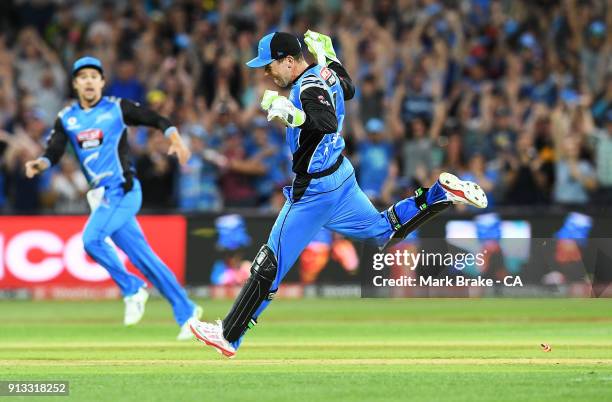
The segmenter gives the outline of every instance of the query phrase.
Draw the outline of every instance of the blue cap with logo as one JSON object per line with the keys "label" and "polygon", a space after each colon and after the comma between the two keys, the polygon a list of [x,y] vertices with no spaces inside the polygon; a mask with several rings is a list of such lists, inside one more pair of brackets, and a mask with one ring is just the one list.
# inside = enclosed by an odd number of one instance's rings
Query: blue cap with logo
{"label": "blue cap with logo", "polygon": [[247,66],[251,68],[256,68],[263,67],[271,63],[275,60],[281,59],[290,55],[293,56],[298,55],[301,51],[301,45],[297,37],[291,34],[283,32],[274,32],[265,36],[259,41],[258,48],[258,56],[246,63]]}
{"label": "blue cap with logo", "polygon": [[103,76],[103,71],[102,64],[100,60],[94,57],[88,56],[80,58],[74,62],[72,70],[72,76],[76,75],[78,71],[84,68],[92,68],[97,69]]}

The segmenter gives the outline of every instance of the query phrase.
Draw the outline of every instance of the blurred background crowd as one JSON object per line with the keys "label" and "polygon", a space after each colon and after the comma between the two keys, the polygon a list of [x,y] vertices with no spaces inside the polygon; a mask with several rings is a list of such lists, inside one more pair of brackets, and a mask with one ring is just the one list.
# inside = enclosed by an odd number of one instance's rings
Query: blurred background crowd
{"label": "blurred background crowd", "polygon": [[39,178],[28,180],[24,174],[24,161],[40,156],[58,111],[72,99],[70,65],[78,57],[86,54],[101,58],[105,69],[106,94],[133,99],[169,117],[188,141],[194,156],[184,168],[166,154],[168,145],[161,132],[140,127],[129,129],[134,168],[143,185],[145,210],[213,211],[244,207],[277,210],[284,200],[281,189],[291,182],[291,156],[284,143],[284,128],[269,123],[258,105],[264,90],[274,86],[260,71],[247,69],[245,62],[255,56],[258,39],[271,31],[289,31],[300,37],[309,29],[332,35],[336,52],[357,85],[356,97],[349,102],[343,133],[361,187],[381,208],[412,193],[417,186],[429,186],[443,169],[479,183],[489,195],[490,208],[507,205],[606,205],[612,202],[612,2],[604,0],[387,0],[373,1],[191,0],[173,1],[18,0],[0,2],[0,210],[4,213],[58,212],[75,213],[88,211],[83,196],[89,187],[74,158],[67,154],[58,166]]}

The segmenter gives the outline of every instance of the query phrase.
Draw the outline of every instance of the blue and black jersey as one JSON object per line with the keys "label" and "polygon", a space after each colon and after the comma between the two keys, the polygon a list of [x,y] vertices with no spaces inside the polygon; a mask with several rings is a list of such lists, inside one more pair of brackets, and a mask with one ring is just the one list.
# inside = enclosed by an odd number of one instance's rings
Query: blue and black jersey
{"label": "blue and black jersey", "polygon": [[348,74],[342,65],[333,61],[327,68],[313,63],[299,76],[293,82],[289,96],[290,101],[297,107],[305,112],[306,119],[303,125],[293,128],[287,127],[287,141],[293,156],[293,164],[292,169],[296,176],[293,186],[295,200],[299,199],[313,178],[320,174],[336,169],[342,161],[341,153],[345,146],[344,140],[341,135],[345,113],[345,101],[353,98],[355,90]]}
{"label": "blue and black jersey", "polygon": [[127,125],[142,125],[158,128],[166,133],[175,128],[168,120],[155,112],[129,100],[112,97],[102,97],[99,102],[89,109],[84,109],[76,101],[59,112],[47,144],[47,148],[43,156],[53,165],[59,161],[64,152],[67,143],[71,144],[91,187],[104,187],[108,188],[123,186],[126,190],[131,188],[134,172],[129,162],[127,132]]}

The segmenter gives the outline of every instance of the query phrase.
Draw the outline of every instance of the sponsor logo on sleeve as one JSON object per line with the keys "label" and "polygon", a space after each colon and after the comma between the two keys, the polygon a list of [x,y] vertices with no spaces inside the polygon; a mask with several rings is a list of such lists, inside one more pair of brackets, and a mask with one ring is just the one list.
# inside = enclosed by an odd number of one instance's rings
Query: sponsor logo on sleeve
{"label": "sponsor logo on sleeve", "polygon": [[332,71],[326,67],[325,67],[321,69],[320,74],[321,78],[325,81],[328,86],[333,86],[336,82],[336,78]]}

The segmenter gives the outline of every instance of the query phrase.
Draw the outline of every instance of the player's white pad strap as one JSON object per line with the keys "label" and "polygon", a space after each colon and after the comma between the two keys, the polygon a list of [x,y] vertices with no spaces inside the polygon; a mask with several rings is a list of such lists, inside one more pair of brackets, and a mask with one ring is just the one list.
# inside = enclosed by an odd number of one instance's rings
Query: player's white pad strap
{"label": "player's white pad strap", "polygon": [[100,205],[103,199],[105,191],[105,187],[98,187],[88,191],[86,195],[88,203],[90,207],[91,213],[93,213]]}

